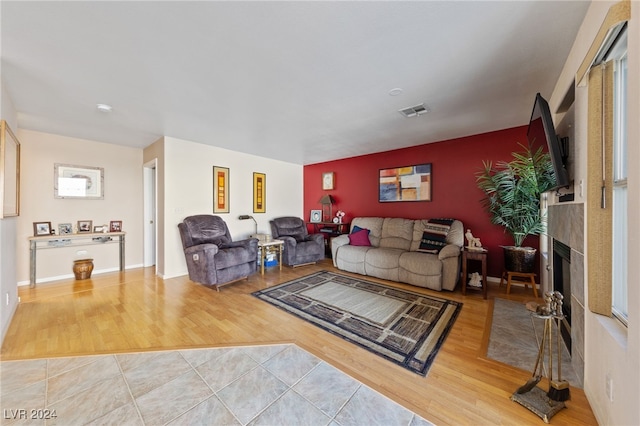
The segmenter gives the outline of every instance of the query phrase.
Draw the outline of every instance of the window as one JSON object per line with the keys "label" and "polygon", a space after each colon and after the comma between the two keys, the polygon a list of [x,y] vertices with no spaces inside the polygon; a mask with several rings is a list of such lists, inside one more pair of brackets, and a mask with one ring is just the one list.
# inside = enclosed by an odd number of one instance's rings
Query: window
{"label": "window", "polygon": [[607,56],[607,60],[613,63],[613,178],[613,221],[612,228],[613,232],[612,251],[612,314],[627,326],[628,320],[628,307],[627,303],[628,293],[628,266],[627,249],[628,245],[627,186],[627,35],[625,30],[620,35]]}

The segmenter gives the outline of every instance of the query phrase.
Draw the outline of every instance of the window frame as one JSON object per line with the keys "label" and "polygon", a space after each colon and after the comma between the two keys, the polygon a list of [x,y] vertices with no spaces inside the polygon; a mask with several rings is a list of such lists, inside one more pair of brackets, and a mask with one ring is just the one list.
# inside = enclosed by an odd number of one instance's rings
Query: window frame
{"label": "window frame", "polygon": [[612,315],[626,327],[628,327],[628,242],[627,181],[628,166],[627,159],[628,149],[627,126],[628,63],[627,34],[626,26],[618,36],[605,57],[605,61],[613,61],[614,68],[613,87],[613,147],[614,153],[612,165],[613,169],[613,195],[612,205],[613,209],[612,224],[613,235],[612,252]]}

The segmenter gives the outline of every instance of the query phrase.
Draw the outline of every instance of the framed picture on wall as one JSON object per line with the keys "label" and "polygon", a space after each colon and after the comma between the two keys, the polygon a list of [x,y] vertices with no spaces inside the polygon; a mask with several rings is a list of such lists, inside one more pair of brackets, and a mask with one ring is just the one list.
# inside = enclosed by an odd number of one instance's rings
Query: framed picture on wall
{"label": "framed picture on wall", "polygon": [[253,213],[266,213],[266,174],[262,173],[254,172],[253,175]]}
{"label": "framed picture on wall", "polygon": [[333,190],[335,185],[335,177],[334,172],[326,172],[322,174],[322,189],[325,190]]}
{"label": "framed picture on wall", "polygon": [[410,166],[383,169],[379,169],[379,202],[397,202],[420,201],[431,201],[432,196],[431,192],[432,172],[432,168],[430,163]]}
{"label": "framed picture on wall", "polygon": [[214,166],[213,169],[213,213],[229,213],[229,168],[224,167]]}
{"label": "framed picture on wall", "polygon": [[104,177],[104,169],[99,167],[79,166],[64,164],[54,164],[54,197],[57,198],[93,199],[98,200],[104,199],[104,191],[103,187]]}

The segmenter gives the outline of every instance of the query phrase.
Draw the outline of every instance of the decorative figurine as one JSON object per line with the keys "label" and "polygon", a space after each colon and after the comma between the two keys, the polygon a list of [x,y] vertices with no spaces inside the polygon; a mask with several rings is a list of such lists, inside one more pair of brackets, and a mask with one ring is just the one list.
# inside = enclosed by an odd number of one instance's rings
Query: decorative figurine
{"label": "decorative figurine", "polygon": [[478,272],[474,272],[470,274],[469,275],[470,280],[468,283],[469,286],[478,287],[482,287],[481,280],[481,276]]}
{"label": "decorative figurine", "polygon": [[481,250],[482,246],[479,238],[474,237],[470,229],[467,229],[465,236],[468,242],[468,249],[473,250]]}

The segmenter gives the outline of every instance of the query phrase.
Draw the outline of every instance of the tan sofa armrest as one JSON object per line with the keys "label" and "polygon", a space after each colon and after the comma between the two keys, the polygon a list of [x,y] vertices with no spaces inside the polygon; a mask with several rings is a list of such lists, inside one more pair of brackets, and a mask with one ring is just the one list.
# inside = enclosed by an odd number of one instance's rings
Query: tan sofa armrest
{"label": "tan sofa armrest", "polygon": [[331,239],[331,248],[333,263],[337,268],[336,259],[336,255],[338,248],[345,245],[349,245],[350,242],[349,237],[346,233],[342,235],[338,236]]}
{"label": "tan sofa armrest", "polygon": [[438,259],[441,260],[452,257],[459,257],[461,253],[461,249],[458,245],[452,244],[448,244],[439,252]]}

